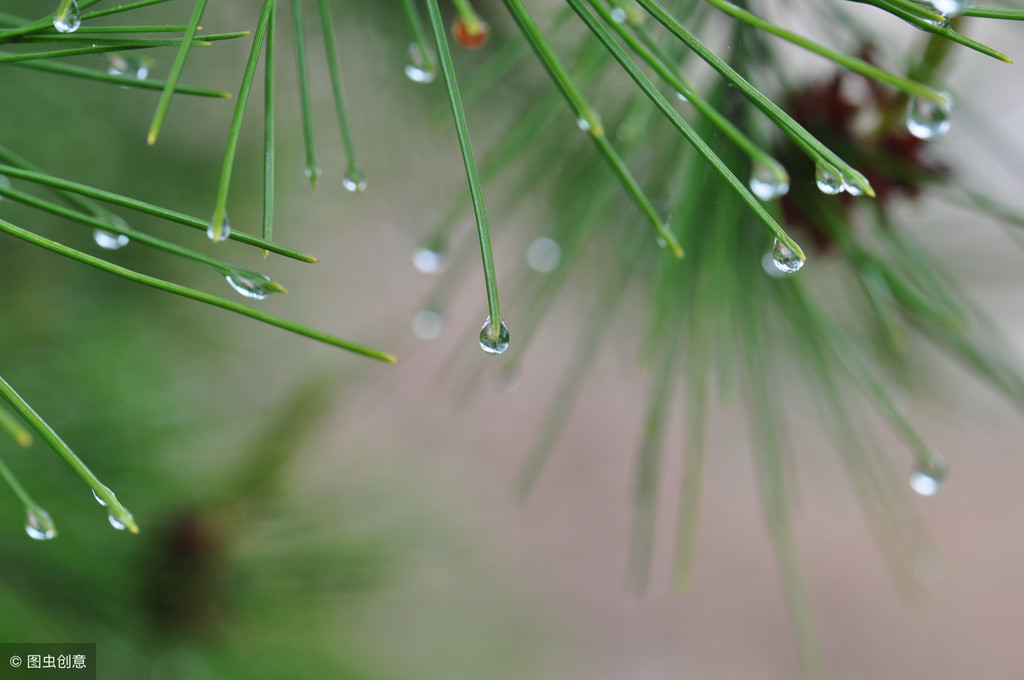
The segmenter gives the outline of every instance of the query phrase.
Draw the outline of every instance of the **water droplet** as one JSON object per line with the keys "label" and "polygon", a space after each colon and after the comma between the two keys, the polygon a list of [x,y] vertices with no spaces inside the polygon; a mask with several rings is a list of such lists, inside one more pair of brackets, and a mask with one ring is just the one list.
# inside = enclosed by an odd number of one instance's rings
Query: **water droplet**
{"label": "water droplet", "polygon": [[231,232],[231,228],[227,214],[225,212],[219,236],[212,221],[208,226],[207,231],[207,235],[210,240],[216,243],[226,241],[229,237]]}
{"label": "water droplet", "polygon": [[775,264],[773,253],[770,251],[766,251],[762,257],[761,262],[762,268],[767,275],[772,278],[779,279],[785,278],[789,276],[789,274],[780,270]]}
{"label": "water droplet", "polygon": [[109,56],[109,62],[107,73],[113,76],[123,76],[133,78],[140,81],[144,81],[148,76],[152,61],[146,58],[133,55],[125,55],[114,53]]}
{"label": "water droplet", "polygon": [[98,246],[106,250],[118,250],[126,246],[130,241],[128,236],[96,228],[93,232],[93,239]]}
{"label": "water droplet", "polygon": [[932,5],[939,13],[948,18],[958,15],[965,9],[974,3],[970,0],[930,0]]}
{"label": "water droplet", "polygon": [[684,102],[689,102],[689,100],[687,96],[683,93],[679,91],[676,91],[676,97],[679,101]]}
{"label": "water droplet", "polygon": [[271,281],[269,277],[261,274],[239,270],[232,270],[230,274],[225,275],[225,279],[236,292],[245,297],[257,300],[262,300],[272,293],[279,292],[279,287]]}
{"label": "water droplet", "polygon": [[355,166],[351,166],[346,173],[342,181],[344,188],[350,192],[361,192],[365,191],[367,187],[367,183],[365,175],[359,167]]}
{"label": "water droplet", "polygon": [[111,526],[116,530],[120,531],[126,529],[126,524],[114,516],[111,512],[108,516],[108,520]]}
{"label": "water droplet", "polygon": [[615,23],[621,24],[625,22],[627,18],[627,13],[624,8],[619,7],[615,7],[610,11],[610,15],[612,19]]}
{"label": "water droplet", "polygon": [[25,530],[28,536],[35,540],[50,540],[56,537],[57,534],[55,524],[48,514],[40,508],[27,511],[27,516]]}
{"label": "water droplet", "polygon": [[591,129],[591,125],[589,121],[584,117],[581,116],[577,118],[577,125],[581,131],[587,132]]}
{"label": "water droplet", "polygon": [[[10,179],[5,175],[0,175],[0,187],[7,189],[12,189],[12,185]],[[0,200],[4,200],[6,198],[0,194]]]}
{"label": "water droplet", "polygon": [[911,487],[918,495],[929,497],[934,496],[942,490],[945,484],[947,472],[944,463],[938,457],[937,460],[930,463],[919,463],[912,472],[909,481]]}
{"label": "water droplet", "polygon": [[414,315],[412,319],[412,329],[415,335],[424,340],[433,340],[437,338],[441,335],[443,328],[443,319],[437,312],[430,310],[421,310]]}
{"label": "water droplet", "polygon": [[486,23],[481,20],[477,21],[475,26],[471,26],[465,22],[461,18],[457,18],[452,26],[452,33],[455,40],[464,48],[473,50],[478,49],[484,45],[488,39],[490,34],[490,28]]}
{"label": "water droplet", "polygon": [[947,568],[946,563],[942,556],[932,551],[928,551],[920,554],[914,559],[913,567],[914,575],[922,584],[932,586],[941,582],[946,574]]}
{"label": "water droplet", "polygon": [[61,33],[73,33],[81,26],[81,13],[76,0],[72,0],[72,2],[62,11],[55,14],[53,21],[54,28]]}
{"label": "water droplet", "polygon": [[786,274],[791,274],[797,272],[804,266],[805,260],[798,252],[792,249],[779,239],[776,239],[772,250],[772,258],[775,268],[780,272]]}
{"label": "water droplet", "polygon": [[911,97],[908,103],[906,124],[909,132],[918,139],[929,140],[942,136],[949,131],[951,124],[949,115],[953,106],[952,96],[947,93],[942,93],[945,98],[944,102],[940,103],[923,97]]}
{"label": "water droplet", "polygon": [[508,329],[504,321],[500,321],[500,327],[497,339],[491,336],[491,320],[489,315],[481,330],[479,338],[481,348],[489,354],[495,355],[499,355],[506,351],[509,345],[509,341],[510,337]]}
{"label": "water droplet", "polygon": [[544,237],[536,239],[530,243],[526,250],[525,257],[529,266],[536,271],[542,273],[548,273],[555,270],[559,265],[561,258],[561,249],[557,242],[549,238]]}
{"label": "water droplet", "polygon": [[437,273],[442,269],[444,262],[443,256],[439,250],[434,250],[428,247],[422,247],[413,252],[412,261],[415,269],[422,273],[428,274]]}
{"label": "water droplet", "polygon": [[823,193],[830,195],[836,195],[842,192],[844,187],[841,175],[833,169],[822,165],[817,165],[815,173],[815,178],[818,189]]}
{"label": "water droplet", "polygon": [[756,164],[753,169],[749,181],[750,190],[756,197],[763,201],[771,201],[788,193],[790,187],[788,177],[780,177],[770,168],[764,165]]}
{"label": "water droplet", "polygon": [[95,490],[92,490],[92,495],[93,493],[94,498],[99,505],[103,507],[107,507],[107,504]]}
{"label": "water droplet", "polygon": [[861,196],[865,193],[860,187],[844,178],[842,178],[843,184],[843,191],[854,197]]}
{"label": "water droplet", "polygon": [[322,168],[318,165],[314,166],[308,166],[304,168],[304,173],[307,179],[312,180],[310,181],[317,180],[322,176]]}
{"label": "water droplet", "polygon": [[428,84],[433,82],[436,77],[436,69],[432,60],[428,61],[424,56],[418,45],[414,43],[409,45],[408,54],[409,62],[405,67],[405,74],[408,79],[414,82],[422,84]]}

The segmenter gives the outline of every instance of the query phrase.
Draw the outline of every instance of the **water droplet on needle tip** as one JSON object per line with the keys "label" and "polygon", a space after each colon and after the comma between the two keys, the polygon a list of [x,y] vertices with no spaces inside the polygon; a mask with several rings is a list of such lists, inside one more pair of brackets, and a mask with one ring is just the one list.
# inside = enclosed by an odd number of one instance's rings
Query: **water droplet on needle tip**
{"label": "water droplet on needle tip", "polygon": [[493,355],[499,355],[506,351],[509,345],[510,335],[507,327],[503,319],[500,323],[500,327],[497,337],[492,337],[492,326],[490,316],[488,316],[486,321],[481,330],[479,338],[481,348],[487,353]]}

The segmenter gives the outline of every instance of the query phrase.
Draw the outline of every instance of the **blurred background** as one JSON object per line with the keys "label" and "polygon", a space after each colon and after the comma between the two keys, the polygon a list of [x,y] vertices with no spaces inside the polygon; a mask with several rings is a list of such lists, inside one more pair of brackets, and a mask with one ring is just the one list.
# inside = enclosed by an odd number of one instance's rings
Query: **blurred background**
{"label": "blurred background", "polygon": [[[322,178],[315,192],[304,176],[300,121],[289,49],[281,50],[276,240],[318,255],[318,265],[302,265],[232,243],[219,246],[144,216],[124,214],[132,225],[265,272],[292,292],[256,303],[262,309],[396,354],[400,364],[386,366],[139,286],[7,238],[0,252],[2,373],[136,515],[139,536],[112,531],[84,485],[41,442],[25,452],[3,443],[4,458],[58,523],[60,537],[47,543],[27,540],[17,499],[0,495],[0,639],[7,641],[96,641],[102,678],[696,678],[797,678],[800,672],[773,550],[764,527],[741,405],[724,401],[713,409],[695,580],[685,596],[671,588],[672,542],[681,466],[683,406],[667,428],[652,584],[642,596],[625,588],[635,462],[648,386],[636,360],[647,309],[644,286],[633,287],[532,496],[520,502],[512,485],[576,344],[582,304],[605,264],[599,251],[562,295],[518,368],[514,388],[476,342],[485,307],[479,264],[453,293],[439,338],[422,341],[410,328],[434,281],[411,266],[410,256],[462,190],[465,177],[451,127],[441,81],[425,88],[402,77],[408,38],[393,3],[338,2],[335,16],[355,143],[370,186],[362,195],[340,190],[345,168],[318,31],[308,29]],[[796,530],[830,676],[838,679],[1020,678],[1024,671],[1024,598],[1017,579],[1024,570],[1024,464],[1018,454],[1024,422],[999,396],[920,342],[911,350],[913,392],[903,396],[908,415],[950,460],[950,487],[939,497],[916,500],[942,553],[916,565],[928,596],[908,599],[895,589],[828,438],[796,397],[788,406],[799,489]],[[144,146],[156,95],[5,67],[2,142],[55,174],[202,217],[212,209],[232,103],[177,97],[157,147]],[[898,222],[920,238],[1019,351],[1024,350],[1019,244],[1012,234],[968,211],[926,200],[898,207]],[[936,151],[975,186],[994,186],[1019,208],[1021,91],[1018,70],[965,51],[945,81],[1001,127],[978,129],[966,109]],[[523,268],[525,247],[551,217],[549,196],[491,200],[498,274]],[[233,228],[257,232],[261,213],[261,92],[256,88],[245,128],[229,206]],[[249,45],[240,41],[194,51],[184,78],[188,84],[235,90]],[[471,129],[481,152],[494,144],[519,108],[510,105],[533,74],[514,73],[506,88],[472,108]],[[224,295],[232,294],[219,277],[136,246],[110,255],[118,263]],[[91,252],[90,231],[4,203],[2,217]],[[208,33],[253,27],[257,11],[247,3],[213,3],[202,23]],[[971,35],[1011,50],[1020,43],[1020,27],[978,21]],[[137,21],[184,23],[189,4],[173,2],[138,13]],[[480,3],[497,45],[513,30],[497,3]],[[893,435],[880,440],[900,468],[910,460]],[[456,52],[459,73],[471,73],[482,53]],[[158,51],[153,74],[165,75],[174,52]],[[514,344],[517,318],[529,300],[506,308]],[[290,16],[280,13],[280,44],[290,45]],[[34,3],[7,2],[8,10],[36,14]],[[1001,152],[1009,164],[998,165],[978,137]],[[828,276],[812,262],[800,276]],[[470,214],[456,228],[472,239]],[[565,135],[579,134],[567,112]]]}

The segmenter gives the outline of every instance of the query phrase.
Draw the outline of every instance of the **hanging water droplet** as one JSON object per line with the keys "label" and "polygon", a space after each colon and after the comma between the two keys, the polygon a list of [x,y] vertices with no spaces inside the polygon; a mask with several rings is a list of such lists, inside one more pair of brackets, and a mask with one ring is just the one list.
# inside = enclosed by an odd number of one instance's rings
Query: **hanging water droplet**
{"label": "hanging water droplet", "polygon": [[557,242],[549,238],[544,237],[536,239],[530,243],[526,250],[525,257],[529,266],[536,271],[542,273],[548,273],[555,270],[559,265],[561,258],[561,249]]}
{"label": "hanging water droplet", "polygon": [[422,247],[413,252],[412,261],[415,269],[422,273],[430,274],[439,272],[443,266],[443,256],[439,250],[434,250],[428,247]]}
{"label": "hanging water droplet", "polygon": [[225,279],[236,292],[245,297],[261,301],[274,292],[279,292],[279,286],[266,276],[261,274],[239,270],[232,270],[230,274],[225,275]]}
{"label": "hanging water droplet", "polygon": [[210,240],[216,243],[226,241],[229,237],[231,232],[231,228],[228,216],[225,212],[223,219],[221,227],[219,235],[212,221],[208,226],[207,231],[207,235]]}
{"label": "hanging water droplet", "polygon": [[943,463],[939,460],[931,463],[919,463],[912,472],[909,481],[911,487],[918,495],[929,497],[934,496],[942,490],[945,484],[947,472]]}
{"label": "hanging water droplet", "polygon": [[92,495],[93,493],[94,498],[99,505],[103,507],[107,507],[107,504],[95,490],[92,490]]}
{"label": "hanging water droplet", "polygon": [[687,96],[683,93],[679,91],[676,91],[676,98],[680,101],[686,103],[684,102],[689,102],[689,100]]}
{"label": "hanging water droplet", "polygon": [[584,117],[581,116],[577,118],[577,125],[581,131],[587,132],[591,129],[591,125],[589,121]]}
{"label": "hanging water droplet", "polygon": [[772,278],[779,279],[786,278],[790,274],[780,270],[775,263],[773,253],[770,251],[766,251],[762,257],[761,262],[762,268],[767,275]]}
{"label": "hanging water droplet", "polygon": [[304,173],[307,179],[311,180],[315,184],[319,179],[322,175],[322,168],[318,165],[313,166],[308,166],[304,168]]}
{"label": "hanging water droplet", "polygon": [[816,165],[815,178],[818,189],[823,193],[830,195],[836,195],[842,192],[844,187],[841,175],[830,168],[823,165]]}
{"label": "hanging water droplet", "polygon": [[107,73],[113,76],[121,76],[133,78],[140,81],[144,81],[148,76],[152,61],[147,58],[134,55],[125,55],[114,53],[109,56],[109,62]]}
{"label": "hanging water droplet", "polygon": [[108,520],[111,526],[116,530],[120,531],[126,529],[126,524],[120,520],[111,513],[108,516]]}
{"label": "hanging water droplet", "polygon": [[472,26],[460,18],[456,19],[452,26],[452,33],[455,40],[464,48],[473,50],[478,49],[483,46],[489,38],[490,32],[490,27],[480,19]]}
{"label": "hanging water droplet", "polygon": [[624,8],[619,7],[615,7],[610,11],[610,15],[612,19],[615,23],[621,24],[625,22],[627,18],[627,13]]}
{"label": "hanging water droplet", "polygon": [[749,181],[750,190],[756,197],[763,201],[771,201],[788,193],[790,187],[788,177],[778,175],[770,168],[761,164],[756,164],[753,169]]}
{"label": "hanging water droplet", "polygon": [[932,5],[939,13],[948,18],[958,15],[965,9],[969,7],[974,3],[970,0],[930,0]]}
{"label": "hanging water droplet", "polygon": [[28,536],[35,540],[52,540],[57,534],[55,524],[48,514],[40,508],[36,508],[27,511],[27,516],[25,530]]}
{"label": "hanging water droplet", "polygon": [[366,178],[361,169],[356,166],[350,166],[342,181],[344,188],[350,192],[362,192],[366,190],[367,186]]}
{"label": "hanging water droplet", "polygon": [[443,319],[437,312],[430,310],[421,310],[414,315],[412,319],[412,329],[415,335],[424,340],[433,340],[437,338],[441,335],[443,328]]}
{"label": "hanging water droplet", "polygon": [[788,275],[797,272],[805,265],[805,259],[799,253],[788,246],[780,240],[776,238],[772,251],[773,264],[778,271]]}
{"label": "hanging water droplet", "polygon": [[[12,185],[10,179],[5,175],[0,175],[0,186],[4,189],[8,189],[8,190],[12,189]],[[6,198],[0,194],[0,200],[4,200]]]}
{"label": "hanging water droplet", "polygon": [[500,321],[500,326],[497,338],[492,337],[491,330],[491,320],[489,315],[481,330],[479,337],[481,348],[489,354],[495,355],[499,355],[506,351],[509,345],[509,341],[510,337],[508,329],[504,321]]}
{"label": "hanging water droplet", "polygon": [[61,33],[73,33],[81,26],[81,13],[76,0],[72,0],[68,6],[55,14],[53,21],[53,25],[56,30]]}
{"label": "hanging water droplet", "polygon": [[864,191],[860,187],[843,177],[842,179],[843,185],[843,190],[851,196],[857,197],[863,195]]}
{"label": "hanging water droplet", "polygon": [[951,125],[950,115],[953,105],[952,96],[947,93],[942,93],[945,98],[944,102],[940,103],[923,97],[911,97],[908,102],[906,126],[909,132],[918,139],[927,140],[939,137],[947,133]]}
{"label": "hanging water droplet", "polygon": [[106,250],[118,250],[126,246],[130,241],[128,236],[96,228],[93,232],[93,239],[98,246]]}
{"label": "hanging water droplet", "polygon": [[408,54],[409,62],[405,67],[405,74],[408,79],[414,82],[422,84],[428,84],[433,82],[436,77],[436,69],[432,60],[427,60],[417,44],[413,43],[409,45]]}

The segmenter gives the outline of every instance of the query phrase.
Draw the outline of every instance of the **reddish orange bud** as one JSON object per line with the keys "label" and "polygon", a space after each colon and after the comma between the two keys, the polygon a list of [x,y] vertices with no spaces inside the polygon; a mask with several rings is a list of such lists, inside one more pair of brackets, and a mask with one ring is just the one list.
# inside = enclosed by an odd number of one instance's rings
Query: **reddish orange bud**
{"label": "reddish orange bud", "polygon": [[455,40],[464,48],[474,50],[480,48],[489,38],[490,30],[489,26],[481,20],[477,22],[475,26],[466,23],[461,18],[457,18],[452,26],[452,33]]}

